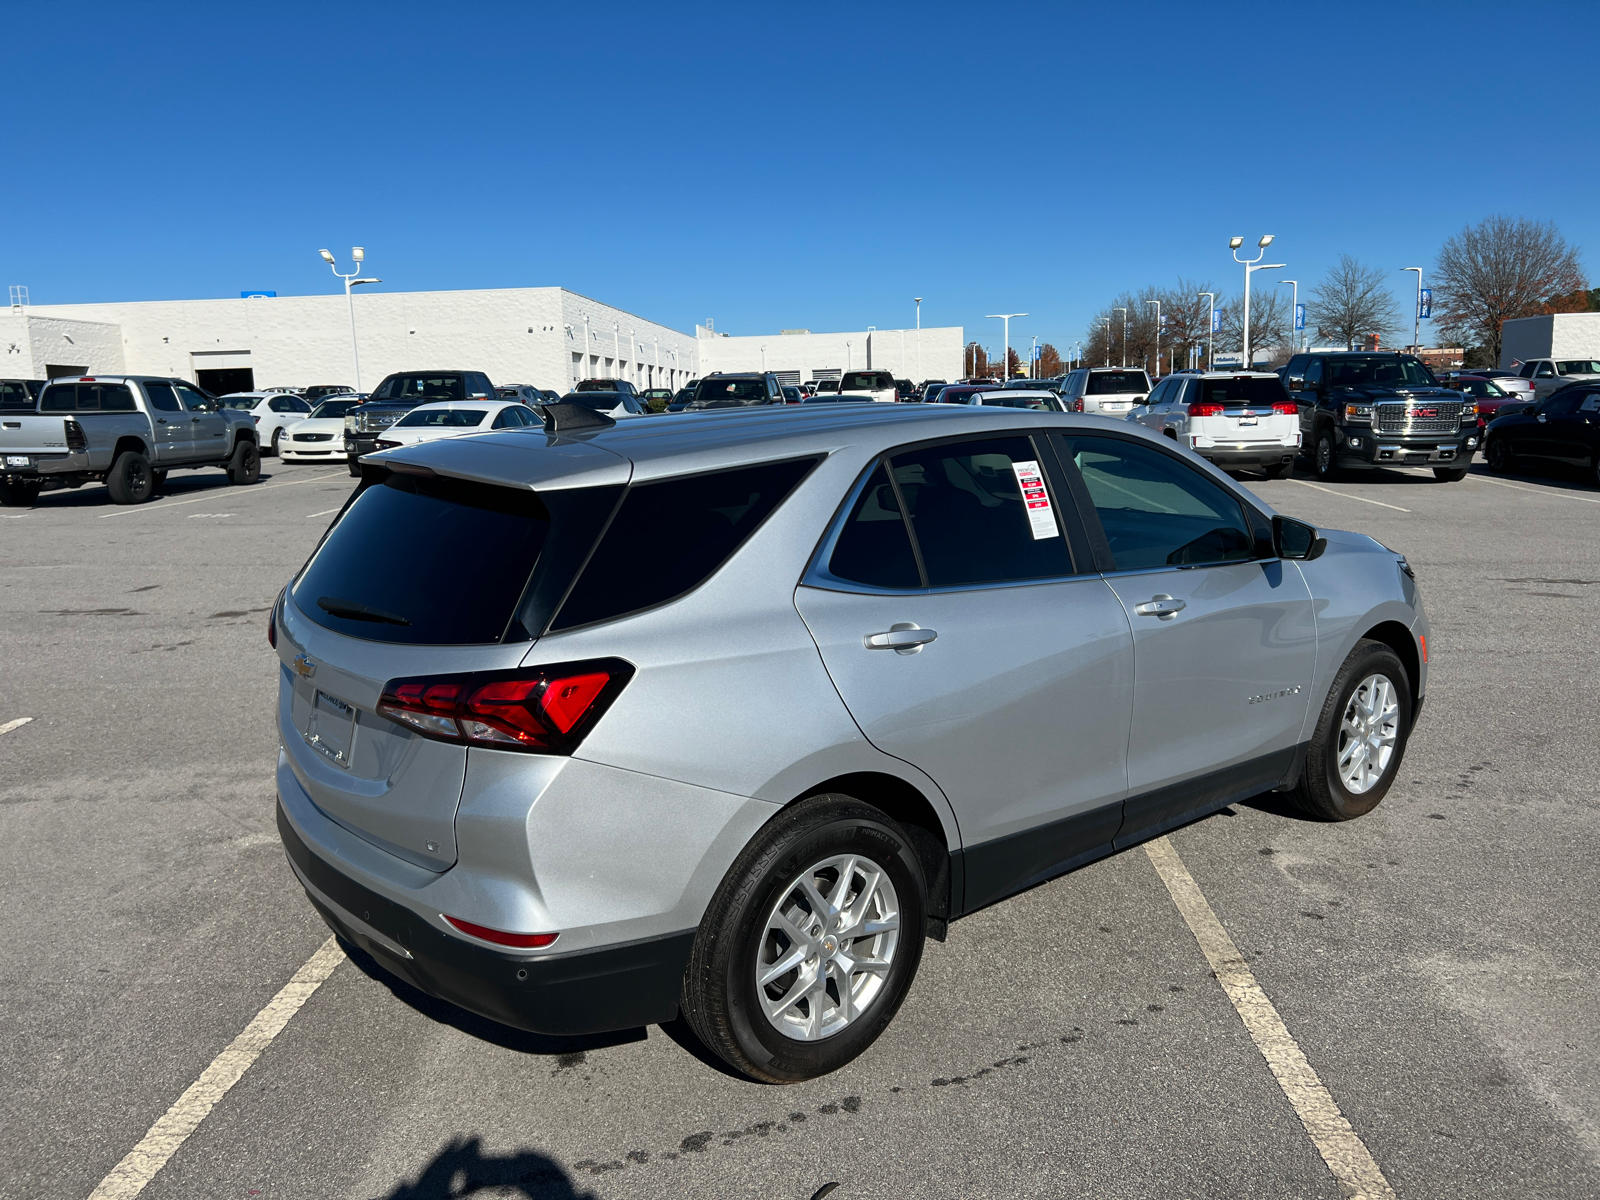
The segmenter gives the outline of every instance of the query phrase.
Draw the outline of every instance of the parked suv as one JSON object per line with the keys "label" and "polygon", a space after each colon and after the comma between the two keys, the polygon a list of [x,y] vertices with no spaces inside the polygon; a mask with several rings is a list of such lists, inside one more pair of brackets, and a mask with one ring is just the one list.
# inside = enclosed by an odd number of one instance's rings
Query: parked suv
{"label": "parked suv", "polygon": [[604,392],[618,392],[638,397],[638,392],[634,384],[624,379],[596,378],[581,381],[573,388],[575,392],[599,391]]}
{"label": "parked suv", "polygon": [[1390,352],[1339,352],[1295,355],[1286,366],[1286,384],[1298,407],[1303,450],[1309,453],[1316,475],[1329,480],[1345,469],[1410,464],[1431,466],[1438,481],[1455,482],[1464,479],[1479,443],[1475,405],[1469,397],[1439,386],[1428,368],[1413,356]]}
{"label": "parked suv", "polygon": [[699,1038],[740,1072],[771,1083],[806,1079],[846,1064],[882,1033],[913,982],[927,937],[942,941],[950,921],[1233,802],[1274,789],[1322,820],[1368,813],[1393,785],[1426,685],[1425,616],[1406,560],[1363,535],[1319,530],[1274,514],[1249,492],[1156,434],[1068,414],[998,408],[860,403],[710,412],[691,420],[617,422],[550,405],[550,428],[445,440],[374,455],[352,500],[274,605],[269,633],[279,656],[277,822],[294,872],[328,925],[411,985],[505,1024],[550,1034],[576,1034],[685,1018]]}
{"label": "parked suv", "polygon": [[72,488],[103,480],[113,504],[138,504],[150,499],[173,467],[222,467],[234,484],[253,484],[259,477],[260,461],[256,427],[249,413],[221,408],[215,399],[184,379],[119,375],[57,378],[41,389],[35,412],[6,408],[0,421],[0,504],[30,507],[46,484]]}
{"label": "parked suv", "polygon": [[1143,369],[1099,367],[1078,369],[1069,373],[1061,390],[1062,399],[1069,411],[1119,416],[1125,416],[1149,395],[1151,388],[1149,377]]}
{"label": "parked suv", "polygon": [[345,449],[350,475],[361,475],[358,458],[376,450],[379,435],[419,404],[455,400],[495,400],[497,392],[488,377],[480,372],[443,370],[395,373],[386,377],[366,401],[346,414],[344,419]]}
{"label": "parked suv", "polygon": [[684,407],[684,411],[745,407],[767,405],[782,405],[786,402],[776,375],[771,373],[713,373],[699,380],[693,397]]}
{"label": "parked suv", "polygon": [[1288,475],[1299,452],[1301,437],[1297,407],[1274,372],[1210,372],[1167,376],[1151,392],[1147,402],[1136,407],[1127,418],[1176,441],[1223,469],[1253,468],[1263,470],[1270,479]]}

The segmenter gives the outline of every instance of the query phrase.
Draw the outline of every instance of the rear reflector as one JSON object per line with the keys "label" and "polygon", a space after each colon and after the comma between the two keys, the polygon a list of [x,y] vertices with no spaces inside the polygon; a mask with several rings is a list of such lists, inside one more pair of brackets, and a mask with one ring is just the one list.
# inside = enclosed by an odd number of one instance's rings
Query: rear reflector
{"label": "rear reflector", "polygon": [[433,739],[532,753],[571,754],[631,678],[634,667],[618,658],[505,671],[393,680],[386,685],[377,708],[378,713]]}
{"label": "rear reflector", "polygon": [[450,925],[462,932],[479,939],[500,945],[519,948],[543,948],[551,945],[558,939],[559,933],[513,933],[488,928],[447,915],[441,914]]}

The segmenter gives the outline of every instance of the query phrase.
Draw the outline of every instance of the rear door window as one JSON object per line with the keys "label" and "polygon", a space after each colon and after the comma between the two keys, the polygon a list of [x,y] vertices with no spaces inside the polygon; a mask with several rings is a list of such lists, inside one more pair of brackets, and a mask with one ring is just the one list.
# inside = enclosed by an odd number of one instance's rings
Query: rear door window
{"label": "rear door window", "polygon": [[1116,571],[1250,560],[1254,546],[1240,501],[1175,457],[1153,447],[1118,438],[1062,436],[1065,453],[1081,475],[1113,556]]}
{"label": "rear door window", "polygon": [[1040,454],[1029,437],[1015,436],[921,448],[895,454],[891,461],[894,482],[908,515],[928,587],[949,587],[1072,575],[1072,559],[1059,522],[1057,503],[1044,478]]}
{"label": "rear door window", "polygon": [[880,461],[874,469],[838,536],[828,564],[828,572],[839,579],[883,588],[914,589],[922,587],[922,580],[904,516],[884,463]]}
{"label": "rear door window", "polygon": [[181,411],[181,406],[170,384],[162,382],[146,382],[143,386],[151,406],[160,411],[169,412]]}
{"label": "rear door window", "polygon": [[804,458],[644,483],[631,487],[612,522],[551,626],[553,631],[590,624],[665,603],[698,587],[722,566],[816,464],[816,458]]}

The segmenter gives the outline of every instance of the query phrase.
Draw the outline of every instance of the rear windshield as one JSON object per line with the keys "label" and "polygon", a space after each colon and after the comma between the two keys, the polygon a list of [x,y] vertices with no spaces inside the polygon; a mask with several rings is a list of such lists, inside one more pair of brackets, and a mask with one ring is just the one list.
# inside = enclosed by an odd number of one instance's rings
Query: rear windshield
{"label": "rear windshield", "polygon": [[382,483],[364,488],[339,520],[293,587],[296,606],[312,621],[338,632],[367,640],[424,645],[479,644],[528,638],[528,632],[513,628],[513,617],[551,530],[550,512],[534,492],[443,478],[390,474]]}
{"label": "rear windshield", "polygon": [[1052,397],[1030,396],[1011,396],[992,393],[984,397],[983,406],[1000,406],[1013,408],[1048,411],[1062,411],[1062,405]]}
{"label": "rear windshield", "polygon": [[130,387],[123,384],[52,384],[46,387],[40,399],[39,410],[43,412],[135,411],[136,407]]}
{"label": "rear windshield", "polygon": [[1141,371],[1101,371],[1089,373],[1087,381],[1086,395],[1098,395],[1140,393],[1148,393],[1150,387],[1147,376]]}
{"label": "rear windshield", "polygon": [[219,408],[224,408],[240,410],[253,410],[261,401],[261,397],[245,396],[226,396],[218,399],[216,403]]}
{"label": "rear windshield", "polygon": [[553,631],[589,624],[664,603],[698,587],[725,562],[807,474],[818,460],[805,458],[642,484],[630,488],[617,514],[551,626]]}
{"label": "rear windshield", "polygon": [[892,375],[888,372],[876,371],[854,371],[843,374],[839,390],[845,391],[866,390],[883,390],[895,388],[896,384]]}
{"label": "rear windshield", "polygon": [[481,424],[487,415],[485,410],[428,409],[420,411],[413,411],[397,421],[394,427],[475,427]]}
{"label": "rear windshield", "polygon": [[1199,382],[1195,401],[1222,404],[1229,407],[1268,406],[1276,402],[1288,402],[1290,398],[1281,380],[1277,377],[1269,378],[1234,377],[1230,378],[1203,378]]}
{"label": "rear windshield", "polygon": [[312,419],[341,418],[360,402],[353,400],[330,400],[319,404],[311,414]]}

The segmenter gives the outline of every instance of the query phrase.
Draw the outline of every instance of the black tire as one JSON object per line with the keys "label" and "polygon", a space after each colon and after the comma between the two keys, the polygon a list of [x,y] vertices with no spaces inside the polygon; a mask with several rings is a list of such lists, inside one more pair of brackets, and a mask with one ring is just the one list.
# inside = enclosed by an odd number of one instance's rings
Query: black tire
{"label": "black tire", "polygon": [[0,506],[29,508],[35,504],[42,487],[42,482],[37,480],[19,480],[8,482],[0,479]]}
{"label": "black tire", "polygon": [[[1410,732],[1413,709],[1411,686],[1405,667],[1394,650],[1382,642],[1366,639],[1359,641],[1338,672],[1320,714],[1301,777],[1292,795],[1297,805],[1307,813],[1328,821],[1350,820],[1371,811],[1383,799],[1398,774]],[[1374,675],[1388,680],[1396,707],[1394,739],[1390,756],[1377,779],[1366,790],[1358,792],[1346,786],[1339,769],[1340,756],[1347,743],[1342,721],[1358,691]]]}
{"label": "black tire", "polygon": [[1485,451],[1486,463],[1490,471],[1500,474],[1508,473],[1513,469],[1515,457],[1506,441],[1500,437],[1489,438]]}
{"label": "black tire", "polygon": [[235,485],[250,485],[258,481],[260,473],[260,454],[254,442],[242,439],[237,445],[225,469],[231,483]]}
{"label": "black tire", "polygon": [[129,505],[142,503],[149,500],[155,489],[155,475],[146,456],[136,451],[124,451],[114,462],[106,477],[106,485],[112,502],[119,505]]}
{"label": "black tire", "polygon": [[347,461],[349,469],[349,474],[354,477],[360,477],[362,473],[361,465],[356,457],[349,457]]}
{"label": "black tire", "polygon": [[281,426],[273,430],[270,446],[270,454],[274,456],[279,456],[280,452],[280,439],[283,431]]}
{"label": "black tire", "polygon": [[1449,483],[1463,481],[1469,473],[1467,468],[1448,468],[1436,467],[1432,471],[1437,481]]}
{"label": "black tire", "polygon": [[1312,454],[1313,471],[1318,479],[1326,482],[1337,479],[1340,475],[1337,460],[1337,449],[1333,430],[1325,428],[1318,433],[1313,445]]}
{"label": "black tire", "polygon": [[[926,889],[918,854],[904,831],[882,811],[842,794],[809,797],[780,812],[757,834],[732,865],[702,918],[685,976],[681,1006],[684,1018],[703,1043],[731,1066],[754,1079],[771,1083],[796,1083],[837,1070],[868,1048],[889,1024],[905,996],[919,966],[925,935]],[[837,855],[862,855],[882,868],[897,897],[899,914],[898,939],[881,985],[862,1012],[836,1032],[815,1040],[803,1040],[783,1034],[764,1013],[755,974],[759,955],[787,953],[769,940],[767,917],[815,865]],[[819,999],[838,1001],[837,983]],[[769,987],[781,988],[786,975]]]}
{"label": "black tire", "polygon": [[1281,463],[1262,469],[1265,477],[1273,480],[1282,479],[1290,475],[1292,468],[1292,463]]}

